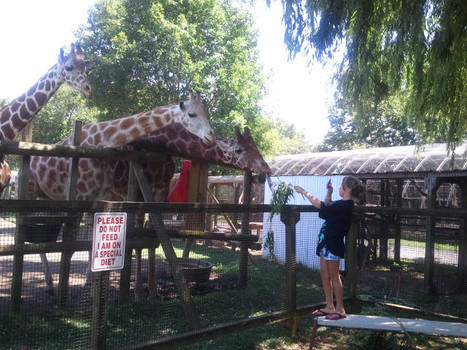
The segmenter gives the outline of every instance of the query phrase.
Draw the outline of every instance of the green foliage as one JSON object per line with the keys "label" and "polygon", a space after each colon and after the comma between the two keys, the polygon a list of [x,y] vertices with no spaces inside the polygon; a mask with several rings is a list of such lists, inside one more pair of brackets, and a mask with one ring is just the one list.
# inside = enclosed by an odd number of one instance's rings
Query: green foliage
{"label": "green foliage", "polygon": [[87,107],[85,100],[78,92],[67,86],[63,85],[40,111],[33,122],[33,141],[40,143],[53,144],[71,135],[72,133],[74,121],[78,120],[82,121],[83,125],[97,121],[99,112],[96,108]]}
{"label": "green foliage", "polygon": [[396,98],[392,98],[381,102],[378,106],[376,110],[364,116],[365,122],[361,119],[354,120],[348,105],[344,103],[342,99],[332,108],[331,113],[328,117],[330,123],[331,129],[324,138],[323,143],[317,148],[321,151],[345,150],[349,149],[367,147],[385,147],[416,144],[420,139],[416,132],[409,126],[409,122],[403,117],[400,100]]}
{"label": "green foliage", "polygon": [[284,182],[280,182],[277,184],[273,185],[272,197],[271,202],[271,209],[270,222],[276,214],[280,214],[284,206],[286,205],[290,198],[294,196],[294,191],[292,187],[288,184]]}
{"label": "green foliage", "polygon": [[370,116],[377,115],[378,108],[386,99],[399,94],[404,97],[403,113],[409,122],[426,141],[447,140],[452,148],[467,135],[467,94],[465,85],[467,80],[467,3],[463,0],[419,0],[409,1],[387,0],[361,1],[282,1],[286,26],[286,41],[292,56],[301,51],[312,54],[319,60],[324,61],[333,56],[341,44],[347,48],[337,74],[339,91],[347,102],[359,123],[372,128]]}
{"label": "green foliage", "polygon": [[249,127],[260,150],[267,153],[271,146],[264,137],[272,126],[260,115],[258,104],[263,92],[263,78],[257,61],[256,38],[250,15],[245,11],[233,6],[231,1],[199,0],[194,1],[152,0],[104,0],[98,2],[90,13],[87,26],[82,28],[78,35],[93,65],[90,75],[94,96],[93,103],[105,112],[104,119],[113,119],[170,103],[176,103],[191,90],[202,91],[214,131],[218,134],[230,139],[234,138],[234,126]]}
{"label": "green foliage", "polygon": [[297,130],[294,125],[279,119],[271,119],[272,127],[266,137],[271,143],[271,153],[267,155],[273,156],[287,154],[296,154],[313,152],[314,148],[302,132]]}
{"label": "green foliage", "polygon": [[[293,188],[288,184],[284,182],[280,182],[271,186],[272,191],[271,206],[271,213],[269,217],[269,221],[272,222],[273,217],[278,214],[280,214],[283,208],[288,202],[290,198],[294,196]],[[274,233],[272,229],[269,229],[265,240],[264,247],[268,251],[268,255],[271,260],[275,260],[276,258],[275,254]]]}

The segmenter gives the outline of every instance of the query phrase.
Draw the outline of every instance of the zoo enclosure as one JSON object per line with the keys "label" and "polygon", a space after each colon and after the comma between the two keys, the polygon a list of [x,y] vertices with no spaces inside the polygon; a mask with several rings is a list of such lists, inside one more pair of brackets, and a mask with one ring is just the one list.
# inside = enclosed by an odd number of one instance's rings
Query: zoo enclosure
{"label": "zoo enclosure", "polygon": [[[465,251],[465,219],[448,215],[458,209],[466,209],[467,201],[467,141],[457,147],[455,153],[447,154],[446,144],[360,149],[334,152],[325,152],[279,156],[269,161],[273,176],[285,181],[290,177],[312,184],[315,178],[326,178],[335,176],[355,175],[366,184],[366,206],[377,209],[362,216],[359,240],[359,264],[388,265],[400,266],[409,263],[422,274],[425,290],[433,294],[450,294],[465,291]],[[444,215],[427,216],[404,210],[411,209],[424,209],[423,213],[432,213],[434,209],[453,208],[444,211]],[[454,274],[457,284],[447,280],[454,275],[442,273],[454,267],[456,271]],[[378,208],[392,208],[386,212]]]}
{"label": "zoo enclosure", "polygon": [[[147,345],[138,347],[138,342],[127,345],[133,348],[144,348],[172,346],[252,326],[286,320],[292,328],[297,326],[297,317],[310,311],[313,307],[308,304],[321,299],[306,299],[297,290],[297,269],[295,254],[295,226],[301,212],[314,211],[314,207],[298,206],[287,206],[282,215],[282,219],[286,226],[286,263],[283,271],[277,266],[282,282],[274,281],[281,295],[281,302],[270,303],[266,308],[257,306],[257,311],[262,315],[252,317],[250,312],[246,318],[210,322],[201,330],[190,333],[190,325],[182,326],[175,335],[167,335],[167,327],[152,338],[139,338],[147,341]],[[68,201],[64,202],[20,201],[2,201],[1,206],[4,213],[60,212],[67,214],[61,220],[67,225],[73,225],[75,218],[73,214],[87,213],[91,214],[97,211],[126,211],[130,213],[140,213],[144,212],[166,214],[170,217],[174,213],[197,213],[198,218],[207,213],[220,214],[245,214],[243,222],[248,223],[248,214],[269,212],[271,207],[262,205],[222,205],[133,203]],[[91,348],[105,348],[106,343],[110,348],[114,348],[112,341],[116,332],[112,327],[114,319],[109,323],[108,315],[113,309],[119,310],[116,305],[125,305],[124,299],[128,297],[127,281],[124,288],[114,282],[113,273],[103,274],[92,277],[92,310],[88,329]],[[58,252],[66,254],[76,251],[90,251],[90,240],[71,241],[66,238],[66,229],[63,242],[25,244],[20,241],[21,230],[15,229],[15,244],[2,244],[0,252],[3,257],[19,257],[33,253]],[[432,223],[434,217],[452,217],[464,220],[466,216],[466,211],[449,209],[379,208],[357,208],[356,213],[368,215],[389,215],[400,214],[427,217],[425,225]],[[243,242],[241,252],[234,256],[235,261],[248,261],[248,242],[256,242],[256,237],[248,236],[248,225],[243,225],[245,233],[234,237],[225,233],[199,232],[168,232],[172,240],[178,240],[182,238],[193,238],[199,240],[233,240]],[[358,225],[354,225],[348,238],[350,244],[346,264],[347,268],[346,281],[348,285],[347,291],[350,297],[356,296],[357,268],[357,245],[351,243],[357,240]],[[35,310],[21,310],[21,303],[15,304],[18,299],[17,290],[21,302],[21,290],[13,283],[6,298],[3,292],[3,302],[9,305],[14,314],[30,313]],[[14,143],[2,145],[19,154],[53,154],[58,150],[49,150],[44,146],[20,147]],[[238,285],[233,289],[245,291],[259,282],[249,279],[245,263],[240,263],[238,270]],[[139,238],[128,242],[128,248],[153,248],[159,244],[153,233],[146,231],[146,238]],[[465,280],[465,239],[459,240],[460,248],[458,277]],[[155,160],[146,154],[135,152],[126,154],[110,150],[110,156],[128,157]],[[59,149],[60,155],[89,156],[93,151],[70,147],[72,153]],[[66,293],[64,300],[61,296],[64,292],[59,292],[59,306],[66,307],[72,301],[75,295]],[[148,308],[154,312],[165,309],[159,305],[149,304]],[[107,149],[96,153],[100,158],[109,156]],[[36,217],[37,222],[51,221],[56,219]],[[23,273],[13,279],[22,283]],[[117,296],[113,299],[104,297],[110,292]],[[465,237],[465,227],[464,230],[459,238]],[[74,310],[79,313],[84,310]]]}

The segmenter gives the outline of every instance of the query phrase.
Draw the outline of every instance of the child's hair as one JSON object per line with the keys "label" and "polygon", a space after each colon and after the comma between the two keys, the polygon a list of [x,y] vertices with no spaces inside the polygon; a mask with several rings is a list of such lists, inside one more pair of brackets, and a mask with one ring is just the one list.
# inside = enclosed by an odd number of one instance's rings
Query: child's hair
{"label": "child's hair", "polygon": [[347,176],[343,178],[343,184],[347,187],[351,189],[351,196],[356,199],[359,204],[363,202],[364,200],[365,193],[365,189],[360,180],[354,176]]}

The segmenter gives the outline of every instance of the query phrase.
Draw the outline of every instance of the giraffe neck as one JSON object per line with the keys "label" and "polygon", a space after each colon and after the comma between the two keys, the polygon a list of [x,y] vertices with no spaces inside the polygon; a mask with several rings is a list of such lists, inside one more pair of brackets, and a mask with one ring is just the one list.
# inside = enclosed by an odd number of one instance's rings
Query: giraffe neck
{"label": "giraffe neck", "polygon": [[[177,105],[158,107],[150,111],[141,113],[131,116],[104,122],[89,124],[83,127],[83,135],[81,145],[86,146],[113,147],[119,147],[130,143],[138,139],[158,130],[164,129],[172,123],[177,120],[176,112]],[[66,143],[71,139],[69,138]]]}
{"label": "giraffe neck", "polygon": [[57,65],[55,65],[42,77],[26,92],[1,109],[0,110],[0,140],[13,140],[24,127],[30,122],[43,106],[53,95],[63,82],[63,80],[58,73]]}
{"label": "giraffe neck", "polygon": [[215,142],[211,145],[207,145],[202,142],[200,138],[188,132],[178,123],[173,123],[163,129],[155,131],[142,139],[141,145],[161,146],[170,151],[181,155],[185,157],[191,157],[204,160],[221,165],[235,165],[235,154],[233,150],[235,146],[233,141],[217,137]]}

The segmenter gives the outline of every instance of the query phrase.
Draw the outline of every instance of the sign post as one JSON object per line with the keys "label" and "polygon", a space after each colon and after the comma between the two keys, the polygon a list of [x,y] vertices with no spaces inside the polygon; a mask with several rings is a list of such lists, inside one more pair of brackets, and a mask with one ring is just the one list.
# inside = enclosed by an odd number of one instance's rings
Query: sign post
{"label": "sign post", "polygon": [[123,212],[106,212],[102,213],[95,213],[94,219],[91,270],[94,272],[123,269],[124,265],[125,250],[127,213]]}

